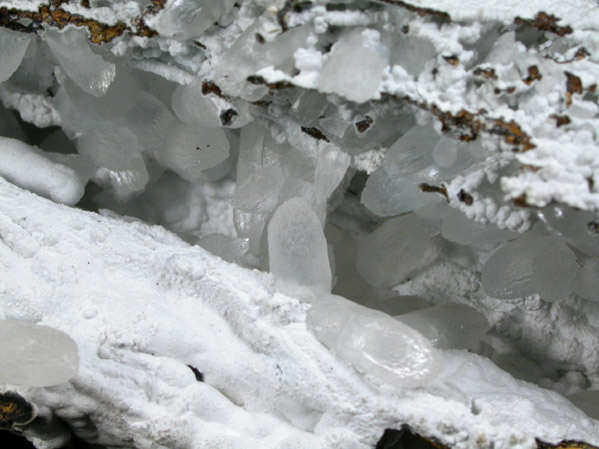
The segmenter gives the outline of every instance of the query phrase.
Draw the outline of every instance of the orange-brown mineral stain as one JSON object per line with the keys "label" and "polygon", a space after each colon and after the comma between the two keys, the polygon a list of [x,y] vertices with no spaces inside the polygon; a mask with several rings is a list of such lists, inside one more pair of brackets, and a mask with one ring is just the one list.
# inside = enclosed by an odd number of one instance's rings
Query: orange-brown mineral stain
{"label": "orange-brown mineral stain", "polygon": [[11,428],[15,425],[23,425],[29,423],[34,417],[33,407],[26,400],[16,393],[7,392],[0,394],[0,428]]}

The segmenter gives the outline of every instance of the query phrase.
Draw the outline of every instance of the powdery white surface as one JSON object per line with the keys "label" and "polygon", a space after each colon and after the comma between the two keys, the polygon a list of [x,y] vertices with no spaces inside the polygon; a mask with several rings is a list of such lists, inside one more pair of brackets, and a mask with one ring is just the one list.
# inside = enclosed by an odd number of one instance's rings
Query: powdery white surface
{"label": "powdery white surface", "polygon": [[[293,447],[370,449],[386,428],[397,428],[407,422],[416,432],[457,448],[533,448],[537,438],[554,443],[567,438],[599,444],[599,423],[587,418],[559,395],[516,380],[483,358],[462,351],[441,351],[444,373],[425,388],[408,390],[374,386],[326,350],[305,327],[306,304],[274,292],[272,276],[228,264],[197,247],[191,247],[163,229],[104,217],[52,203],[0,180],[0,305],[5,317],[51,326],[66,333],[78,343],[81,363],[78,377],[68,384],[46,389],[31,389],[9,385],[43,410],[51,409],[60,418],[79,427],[92,423],[100,436],[89,440],[106,444],[153,448],[158,444],[171,448],[286,448]],[[203,372],[205,382],[197,382],[187,364]],[[59,447],[61,435],[42,447]]]}

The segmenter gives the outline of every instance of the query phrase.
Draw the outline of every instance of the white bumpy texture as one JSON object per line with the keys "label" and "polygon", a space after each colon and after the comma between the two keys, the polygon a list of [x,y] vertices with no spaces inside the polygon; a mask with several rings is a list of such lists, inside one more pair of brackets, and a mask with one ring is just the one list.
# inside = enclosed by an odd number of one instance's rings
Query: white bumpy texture
{"label": "white bumpy texture", "polygon": [[[160,449],[406,449],[408,432],[452,449],[553,449],[562,442],[582,448],[599,447],[599,170],[599,4],[591,0],[547,1],[405,0],[158,0],[0,1],[0,427],[20,431],[40,449],[62,449],[73,433],[87,442],[109,448]],[[34,416],[10,417],[28,402]]]}
{"label": "white bumpy texture", "polygon": [[[27,429],[28,437],[41,447],[61,447],[68,431],[57,419],[90,442],[112,446],[192,448],[262,448],[285,449],[293,447],[328,449],[343,447],[371,449],[384,430],[409,423],[418,434],[435,435],[443,443],[465,448],[491,435],[499,448],[511,448],[516,440],[523,447],[534,447],[537,434],[549,441],[580,440],[596,444],[599,426],[558,394],[514,379],[484,358],[464,351],[438,351],[441,370],[424,388],[412,390],[373,384],[343,360],[370,369],[342,353],[339,359],[322,346],[306,326],[306,307],[296,300],[275,292],[272,276],[232,265],[197,247],[191,247],[162,228],[106,217],[55,204],[0,180],[1,273],[2,309],[6,318],[13,320],[33,319],[68,334],[79,346],[80,367],[76,379],[50,389],[13,385],[9,388],[37,405],[40,418],[45,424]],[[357,336],[378,323],[370,320],[350,327]],[[398,338],[386,324],[379,337]],[[368,340],[364,344],[387,350],[387,344]],[[343,319],[346,315],[342,308],[327,317]],[[190,367],[201,371],[204,381],[198,381]]]}

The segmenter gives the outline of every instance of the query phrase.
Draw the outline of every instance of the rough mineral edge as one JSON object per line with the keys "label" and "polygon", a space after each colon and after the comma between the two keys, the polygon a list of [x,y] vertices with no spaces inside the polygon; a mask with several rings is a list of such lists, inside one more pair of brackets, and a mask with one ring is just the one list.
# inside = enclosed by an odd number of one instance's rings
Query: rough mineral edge
{"label": "rough mineral edge", "polygon": [[[123,36],[112,49],[116,56],[130,56],[133,47],[151,48],[159,52],[137,65],[183,84],[190,79],[181,72],[186,70],[190,76],[210,77],[218,66],[225,51],[254,21],[251,11],[254,3],[266,7],[263,35],[276,37],[278,21],[287,21],[289,26],[308,26],[316,35],[324,32],[329,25],[346,27],[387,22],[397,19],[389,11],[400,11],[407,15],[400,18],[410,24],[409,36],[420,36],[434,46],[440,64],[435,77],[426,76],[415,79],[399,66],[387,67],[380,89],[373,99],[389,94],[429,109],[437,108],[435,114],[446,123],[464,111],[471,115],[455,132],[463,132],[480,120],[492,128],[498,119],[500,133],[513,123],[518,126],[516,132],[521,133],[526,154],[513,154],[509,146],[503,148],[504,157],[522,163],[522,169],[504,178],[500,184],[506,199],[541,207],[554,199],[577,208],[599,211],[599,194],[586,183],[598,169],[593,155],[598,140],[580,131],[584,126],[597,128],[596,105],[574,93],[572,105],[564,109],[563,103],[571,93],[566,91],[566,72],[580,80],[583,91],[599,81],[595,55],[599,49],[597,34],[599,6],[591,0],[536,2],[494,1],[483,7],[471,0],[465,5],[454,0],[433,1],[429,0],[414,1],[382,0],[388,11],[374,13],[366,11],[327,11],[324,5],[330,2],[319,0],[304,12],[296,13],[288,7],[295,2],[244,2],[229,27],[208,29],[200,38],[204,52],[195,43],[162,37]],[[518,41],[511,62],[535,67],[540,77],[515,81],[504,76],[509,70],[494,66],[498,80],[484,79],[481,86],[469,82],[480,68],[489,68],[484,64],[474,67],[467,66],[474,53],[465,46],[491,38],[483,34],[499,24],[515,27],[525,25],[544,30],[551,40],[562,39],[570,53],[548,57],[546,48],[526,47]],[[318,80],[328,57],[307,45],[296,50],[294,56],[300,73],[293,76],[261,66],[256,71],[271,82],[290,80],[295,86],[318,89]],[[125,2],[115,1],[102,8],[92,9],[80,7],[67,2],[61,4],[85,16],[103,15],[108,8],[124,22],[131,23],[136,8],[128,9]],[[509,225],[502,217],[510,214],[492,215],[494,204],[482,203],[470,217],[481,222],[489,220],[503,227],[524,228],[521,217],[512,218]],[[494,89],[515,88],[516,95],[523,95],[516,111],[505,100],[494,93]],[[555,127],[555,117],[571,114],[577,129]],[[4,2],[0,5],[33,9],[46,2]],[[590,56],[579,59],[571,57],[583,44]],[[159,17],[162,3],[156,2],[152,13]],[[430,16],[442,19],[442,26],[426,20]],[[155,63],[159,53],[167,59],[167,64]],[[557,150],[546,142],[559,142]],[[483,109],[491,112],[476,114]],[[554,56],[561,61],[551,61]]]}
{"label": "rough mineral edge", "polygon": [[[513,20],[515,12],[518,16],[525,18],[534,18],[540,10],[556,16],[561,19],[560,25],[570,25],[579,28],[598,29],[599,11],[595,7],[597,3],[593,0],[570,0],[566,2],[558,0],[550,0],[523,2],[516,0],[492,0],[482,4],[476,0],[459,1],[455,0],[410,0],[405,3],[422,8],[427,8],[448,13],[452,19],[457,21],[486,20],[499,20],[509,23]],[[394,3],[394,0],[380,0],[387,3]]]}
{"label": "rough mineral edge", "polygon": [[[32,389],[6,385],[2,388],[17,391],[41,409],[48,410],[75,427],[98,427],[99,443],[111,441],[148,449],[154,442],[172,448],[207,448],[227,435],[240,438],[235,447],[288,448],[305,439],[310,449],[347,447],[364,449],[372,447],[385,428],[397,428],[406,423],[421,435],[433,437],[442,444],[459,448],[533,448],[537,439],[554,444],[567,439],[598,445],[599,423],[586,417],[558,394],[515,380],[481,357],[459,351],[443,351],[444,373],[425,389],[403,390],[373,386],[323,348],[305,328],[305,305],[275,292],[272,276],[225,263],[197,247],[191,247],[163,229],[136,222],[126,222],[58,205],[26,192],[0,179],[1,291],[0,307],[7,319],[20,319],[53,327],[69,334],[79,345],[81,365],[79,376],[67,385],[43,389]],[[203,372],[205,382],[197,382],[187,364]],[[42,447],[57,447],[60,437],[55,444],[36,442]]]}

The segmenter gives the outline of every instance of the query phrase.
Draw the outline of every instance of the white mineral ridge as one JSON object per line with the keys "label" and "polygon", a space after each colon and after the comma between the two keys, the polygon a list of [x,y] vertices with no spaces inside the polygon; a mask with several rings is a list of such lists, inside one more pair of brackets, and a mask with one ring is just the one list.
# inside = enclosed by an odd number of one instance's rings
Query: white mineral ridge
{"label": "white mineral ridge", "polygon": [[342,36],[333,46],[331,53],[321,73],[319,87],[323,92],[339,94],[351,101],[362,103],[377,97],[384,70],[388,64],[389,56],[388,46],[383,42],[379,31],[358,27],[345,32]]}
{"label": "white mineral ridge", "polygon": [[304,287],[316,292],[327,294],[331,291],[332,278],[326,241],[321,223],[310,205],[300,198],[292,198],[281,205],[274,214],[268,225],[268,243],[270,270],[276,280],[278,289],[286,294],[296,293],[296,289]]}
{"label": "white mineral ridge", "polygon": [[66,73],[72,81],[84,91],[95,96],[101,96],[105,94],[115,77],[116,69],[114,64],[106,61],[100,56],[92,52],[88,43],[86,31],[82,28],[68,27],[63,31],[56,31],[49,29],[45,30],[44,38],[48,45]]}
{"label": "white mineral ridge", "polygon": [[21,34],[4,29],[0,29],[0,83],[5,81],[10,78],[17,69],[21,63],[29,45],[31,38],[23,34]]}
{"label": "white mineral ridge", "polygon": [[494,253],[485,264],[482,271],[482,284],[487,294],[492,297],[504,299],[513,299],[538,294],[544,299],[551,301],[565,298],[571,293],[576,276],[579,269],[574,252],[560,239],[553,236],[534,236],[527,235],[508,243]]}
{"label": "white mineral ridge", "polygon": [[427,225],[414,214],[408,214],[386,221],[361,241],[359,246],[356,265],[358,271],[373,287],[386,288],[395,286],[411,275],[426,267],[436,259],[439,253],[439,249],[433,235]]}
{"label": "white mineral ridge", "polygon": [[4,383],[35,387],[46,387],[65,383],[77,375],[79,364],[77,344],[65,333],[50,327],[13,320],[1,320],[0,325],[0,358],[2,362],[2,368],[0,372],[0,383]]}
{"label": "white mineral ridge", "polygon": [[[212,449],[227,444],[236,448],[289,449],[294,441],[311,442],[310,449],[372,448],[385,430],[409,423],[415,431],[458,449],[471,448],[486,440],[497,449],[528,449],[536,448],[536,437],[553,444],[563,440],[576,440],[599,445],[599,426],[557,394],[514,379],[485,359],[462,351],[438,351],[444,370],[426,387],[410,390],[390,386],[375,388],[317,341],[305,325],[306,305],[275,292],[271,275],[239,268],[186,243],[159,227],[101,216],[50,202],[0,179],[0,307],[7,319],[33,321],[66,332],[79,346],[80,370],[75,381],[48,389],[13,388],[27,399],[77,429],[85,422],[97,430],[93,443],[149,449],[159,445],[175,449]],[[204,382],[197,382],[188,364],[204,373]],[[44,447],[61,447],[58,436]],[[56,430],[64,443],[64,428]]]}
{"label": "white mineral ridge", "polygon": [[0,175],[18,185],[58,202],[72,205],[77,203],[84,193],[84,183],[74,170],[64,165],[56,163],[45,157],[41,151],[15,139],[0,137]]}

